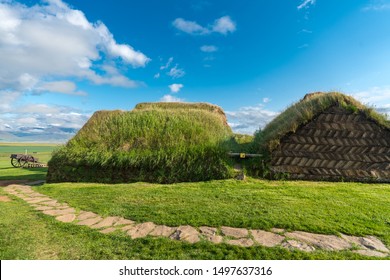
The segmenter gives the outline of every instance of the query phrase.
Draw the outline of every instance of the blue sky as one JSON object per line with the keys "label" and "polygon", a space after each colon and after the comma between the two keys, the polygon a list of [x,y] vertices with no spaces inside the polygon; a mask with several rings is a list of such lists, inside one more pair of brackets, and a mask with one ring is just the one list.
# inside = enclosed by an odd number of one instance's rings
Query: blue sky
{"label": "blue sky", "polygon": [[178,0],[108,1],[99,0],[89,1],[62,0],[26,1],[0,0],[0,131],[22,135],[45,133],[60,133],[65,140],[81,127],[95,110],[116,109],[131,110],[138,102],[170,101],[207,102],[219,105],[226,111],[229,122],[236,132],[251,133],[262,127],[281,111],[310,92],[337,90],[353,96],[385,113],[390,111],[390,1],[372,0],[339,1],[333,0],[254,0],[238,1],[206,0],[182,1]]}

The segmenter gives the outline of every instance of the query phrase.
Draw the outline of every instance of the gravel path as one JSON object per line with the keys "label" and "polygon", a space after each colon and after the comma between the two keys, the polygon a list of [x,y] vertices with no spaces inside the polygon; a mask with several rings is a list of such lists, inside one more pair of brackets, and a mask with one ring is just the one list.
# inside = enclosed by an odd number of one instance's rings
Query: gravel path
{"label": "gravel path", "polygon": [[[278,246],[293,250],[299,250],[309,252],[317,250],[337,251],[344,250],[350,250],[355,253],[367,256],[386,257],[390,255],[390,251],[379,239],[374,236],[367,236],[363,237],[342,235],[338,236],[332,235],[317,234],[298,231],[288,232],[283,229],[274,228],[269,231],[250,229],[236,228],[224,226],[219,228],[204,226],[197,228],[187,225],[183,225],[176,227],[171,227],[163,225],[157,225],[152,222],[139,223],[122,217],[108,216],[110,217],[103,217],[95,213],[75,209],[65,203],[61,203],[56,200],[32,190],[31,186],[23,184],[11,184],[3,188],[7,193],[23,200],[38,211],[44,214],[52,216],[58,221],[88,227],[99,231],[103,234],[108,234],[118,231],[123,231],[133,239],[149,236],[156,237],[163,237],[190,243],[194,243],[204,240],[214,243],[226,243],[235,246],[249,247],[252,246],[260,246],[271,247]],[[0,203],[5,203],[12,198],[8,196],[4,196],[0,198]]]}

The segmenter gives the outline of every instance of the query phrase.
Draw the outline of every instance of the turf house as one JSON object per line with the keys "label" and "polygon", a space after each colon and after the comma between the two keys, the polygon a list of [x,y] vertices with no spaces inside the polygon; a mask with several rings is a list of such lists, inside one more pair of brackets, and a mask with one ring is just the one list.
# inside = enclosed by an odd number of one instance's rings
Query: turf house
{"label": "turf house", "polygon": [[198,181],[228,178],[232,177],[233,171],[228,162],[227,154],[228,150],[227,145],[233,134],[227,123],[226,116],[220,107],[204,103],[140,103],[131,111],[97,111],[70,141],[65,145],[54,152],[52,158],[48,163],[49,167],[47,177],[47,182],[131,182],[140,181],[162,183],[167,183],[189,181]]}
{"label": "turf house", "polygon": [[282,178],[312,180],[390,182],[390,125],[386,117],[363,105],[351,97],[335,92],[329,93],[315,93],[306,95],[302,100],[288,108],[264,128],[255,135],[255,143],[257,151],[266,154],[267,169],[273,178]]}

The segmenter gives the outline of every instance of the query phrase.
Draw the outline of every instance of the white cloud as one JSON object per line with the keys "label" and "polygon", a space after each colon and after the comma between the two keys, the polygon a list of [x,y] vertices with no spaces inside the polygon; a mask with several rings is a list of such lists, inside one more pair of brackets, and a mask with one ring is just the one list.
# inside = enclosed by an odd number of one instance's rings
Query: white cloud
{"label": "white cloud", "polygon": [[5,130],[10,133],[36,133],[40,132],[69,137],[87,121],[90,115],[77,109],[63,106],[40,104],[33,104],[29,102],[24,102],[23,97],[26,93],[39,94],[46,92],[54,92],[71,95],[87,95],[79,90],[75,81],[86,80],[98,85],[105,84],[124,87],[133,87],[139,84],[122,74],[118,67],[118,63],[126,67],[145,67],[150,59],[141,52],[126,44],[117,43],[110,31],[102,22],[89,22],[83,12],[72,8],[60,0],[45,0],[40,3],[30,7],[11,0],[0,1],[0,130]]}
{"label": "white cloud", "polygon": [[103,76],[99,75],[92,71],[87,71],[86,70],[85,75],[91,81],[97,85],[106,85],[104,84],[122,87],[133,88],[131,87],[136,87],[140,84],[138,82],[131,80],[124,76],[119,74],[117,75],[109,75]]}
{"label": "white cloud", "polygon": [[107,51],[111,56],[122,58],[126,62],[130,64],[134,67],[143,67],[151,60],[142,53],[134,50],[131,46],[123,44],[117,44],[112,35],[108,29],[104,24],[100,22],[95,28],[101,38],[103,44],[102,45]]}
{"label": "white cloud", "polygon": [[27,73],[23,73],[23,74],[19,76],[18,81],[20,85],[20,88],[26,90],[30,91],[34,90],[35,86],[38,84],[39,80],[36,78]]}
{"label": "white cloud", "polygon": [[235,132],[240,133],[248,134],[252,134],[258,129],[262,128],[278,115],[278,113],[266,109],[262,103],[258,105],[254,106],[241,107],[236,111],[227,111],[226,113],[228,120],[229,124]]}
{"label": "white cloud", "polygon": [[83,12],[71,8],[60,0],[48,0],[43,3],[29,7],[13,1],[7,1],[0,3],[0,89],[11,89],[23,91],[30,91],[46,80],[55,80],[59,77],[76,78],[86,79],[97,84],[110,84],[116,86],[132,87],[137,83],[118,73],[121,78],[106,72],[97,73],[94,69],[102,65],[111,64],[115,66],[115,61],[119,59],[124,63],[133,67],[144,67],[150,59],[141,52],[135,50],[127,44],[118,44],[106,26],[102,22],[90,23]]}
{"label": "white cloud", "polygon": [[173,78],[174,79],[183,77],[185,75],[185,71],[183,69],[179,68],[178,67],[177,63],[173,68],[172,67],[168,73],[167,71],[167,75]]}
{"label": "white cloud", "polygon": [[168,95],[164,95],[160,100],[160,102],[184,102],[184,99],[178,98],[174,96],[167,94]]}
{"label": "white cloud", "polygon": [[76,88],[77,88],[76,84],[70,81],[51,81],[53,82],[49,82],[43,83],[39,89],[39,91],[44,91],[60,93],[72,95],[79,95],[84,96],[88,94],[82,91],[77,91]]}
{"label": "white cloud", "polygon": [[6,5],[2,4],[0,4],[0,34],[2,35],[0,38],[0,43],[6,42],[10,44],[17,44],[18,42],[17,37],[16,39],[13,33],[12,33],[21,23],[21,22],[18,18],[17,14],[11,9],[8,9]]}
{"label": "white cloud", "polygon": [[212,55],[211,54],[209,55],[205,57],[204,57],[203,61],[214,61],[216,58]]}
{"label": "white cloud", "polygon": [[225,35],[229,33],[229,32],[232,33],[236,30],[236,26],[235,22],[233,22],[229,16],[225,16],[215,20],[215,21],[212,27],[212,31],[220,33]]}
{"label": "white cloud", "polygon": [[167,94],[163,96],[160,100],[162,102],[184,102],[184,99],[182,99],[172,95],[173,94],[179,93],[179,91],[185,86],[182,84],[172,84],[168,86],[171,93],[172,94]]}
{"label": "white cloud", "polygon": [[378,111],[382,113],[389,114],[390,114],[390,87],[373,87],[369,89],[364,91],[355,92],[351,94],[352,96],[363,103],[373,107]]}
{"label": "white cloud", "polygon": [[170,89],[172,94],[173,93],[177,93],[185,86],[182,84],[173,84],[168,86]]}
{"label": "white cloud", "polygon": [[390,88],[374,87],[364,91],[360,91],[352,93],[352,97],[353,96],[361,101],[361,102],[369,104],[373,104],[381,102],[389,102],[390,104]]}
{"label": "white cloud", "polygon": [[361,10],[365,11],[381,11],[390,10],[390,3],[372,3],[366,6]]}
{"label": "white cloud", "polygon": [[191,21],[180,18],[175,19],[172,24],[177,29],[183,32],[194,35],[205,35],[213,33],[219,33],[225,35],[229,33],[233,33],[236,29],[236,23],[228,16],[224,16],[215,20],[213,24],[208,25],[208,27],[204,27],[194,21]]}
{"label": "white cloud", "polygon": [[29,114],[58,114],[61,112],[60,107],[56,106],[50,106],[46,104],[26,104],[26,105],[16,108],[14,112],[17,113],[24,114],[28,113]]}
{"label": "white cloud", "polygon": [[21,93],[17,91],[5,90],[0,90],[0,101],[1,99],[0,106],[0,113],[2,114],[12,112],[12,109],[17,101],[21,96],[22,95]]}
{"label": "white cloud", "polygon": [[305,0],[298,6],[297,7],[298,10],[305,8],[309,8],[310,5],[314,5],[316,1],[317,0]]}
{"label": "white cloud", "polygon": [[262,103],[268,103],[272,100],[270,98],[266,97],[265,98],[264,97],[262,101],[264,102]]}
{"label": "white cloud", "polygon": [[208,29],[203,27],[194,21],[191,21],[185,20],[182,18],[177,18],[172,23],[175,28],[183,32],[190,34],[194,34],[201,35],[210,33],[210,29],[209,31]]}
{"label": "white cloud", "polygon": [[[75,134],[77,130],[83,126],[89,118],[90,114],[71,107],[42,104],[22,104],[11,110],[4,110],[0,105],[0,111],[3,115],[0,119],[0,132],[5,131],[16,137],[22,135],[24,137],[28,137],[40,135],[45,135],[38,138],[33,138],[38,141],[52,141],[54,140],[64,142]],[[4,98],[4,93],[0,93]]]}
{"label": "white cloud", "polygon": [[165,65],[161,66],[160,69],[161,70],[163,70],[169,68],[171,64],[173,61],[173,57],[170,57]]}
{"label": "white cloud", "polygon": [[200,50],[203,52],[209,53],[214,52],[215,52],[219,49],[216,46],[212,45],[205,45],[201,46]]}
{"label": "white cloud", "polygon": [[303,29],[297,33],[305,33],[309,34],[313,33],[313,31],[305,29]]}
{"label": "white cloud", "polygon": [[[172,63],[173,63],[174,59],[173,57],[170,57],[167,62],[163,65],[160,66],[160,70],[167,70],[166,72],[165,72],[166,74],[174,79],[183,77],[185,74],[184,68],[183,70],[181,67],[180,69],[178,64],[174,64],[176,65],[173,67],[171,67]],[[158,73],[155,74],[154,77],[156,79],[160,78],[161,75],[159,71]],[[168,70],[166,69],[170,69]]]}

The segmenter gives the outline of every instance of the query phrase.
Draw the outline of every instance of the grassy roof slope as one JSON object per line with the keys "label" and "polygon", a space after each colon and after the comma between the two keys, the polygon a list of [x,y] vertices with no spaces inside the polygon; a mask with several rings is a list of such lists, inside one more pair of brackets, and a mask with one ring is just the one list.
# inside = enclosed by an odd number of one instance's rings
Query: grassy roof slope
{"label": "grassy roof slope", "polygon": [[149,109],[145,110],[121,111],[100,111],[96,112],[74,138],[69,141],[68,146],[77,146],[89,149],[93,147],[102,150],[116,151],[125,148],[125,150],[140,149],[145,149],[154,150],[203,144],[214,144],[222,140],[231,135],[231,130],[223,124],[219,116],[211,112],[199,109],[182,108],[172,109]]}
{"label": "grassy roof slope", "polygon": [[[226,144],[233,135],[231,129],[225,124],[226,118],[212,110],[190,104],[182,105],[156,103],[158,104],[139,105],[132,111],[97,111],[75,136],[62,148],[55,153],[49,164],[48,181],[73,181],[71,174],[60,169],[64,166],[69,166],[73,168],[73,174],[80,172],[77,181],[133,181],[167,182],[194,181],[225,178],[229,176],[228,166],[225,161],[227,148]],[[98,179],[99,175],[106,173],[105,178]],[[220,108],[211,105],[205,108]],[[87,171],[95,176],[87,175]]]}
{"label": "grassy roof slope", "polygon": [[199,109],[206,110],[212,112],[216,112],[220,114],[224,115],[223,111],[219,106],[208,103],[197,103],[177,102],[147,102],[143,103],[140,103],[135,106],[135,110],[157,109]]}
{"label": "grassy roof slope", "polygon": [[216,105],[208,103],[199,103],[177,102],[150,102],[148,103],[140,103],[135,106],[134,110],[179,110],[177,109],[184,110],[204,110],[213,113],[217,114],[219,116],[226,126],[228,126],[226,116],[222,108]]}
{"label": "grassy roof slope", "polygon": [[373,120],[381,126],[390,129],[390,125],[389,122],[385,116],[366,106],[351,97],[338,92],[331,92],[327,93],[317,93],[305,95],[305,98],[294,104],[280,114],[262,130],[255,134],[255,145],[256,149],[271,151],[278,146],[282,137],[289,133],[293,133],[301,126],[309,122],[315,117],[332,106],[337,105],[350,111],[355,113],[359,112],[363,114],[369,119]]}

